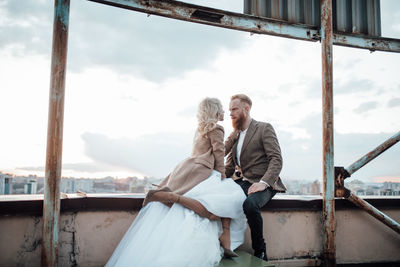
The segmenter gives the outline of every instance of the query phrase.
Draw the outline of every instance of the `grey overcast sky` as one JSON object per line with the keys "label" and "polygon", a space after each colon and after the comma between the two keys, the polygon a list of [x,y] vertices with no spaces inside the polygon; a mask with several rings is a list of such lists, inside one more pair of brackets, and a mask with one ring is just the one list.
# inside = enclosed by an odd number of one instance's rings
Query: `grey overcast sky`
{"label": "grey overcast sky", "polygon": [[[178,162],[190,155],[191,143],[196,125],[196,107],[205,96],[219,97],[227,110],[230,96],[240,92],[248,94],[253,100],[252,117],[258,120],[270,122],[276,130],[281,146],[284,160],[283,179],[316,180],[322,177],[321,102],[321,44],[269,36],[257,35],[168,19],[107,6],[87,1],[72,0],[70,12],[68,63],[66,86],[63,157],[63,176],[86,177],[166,176]],[[0,120],[2,127],[0,142],[0,171],[18,174],[43,174],[45,160],[53,14],[54,2],[46,0],[28,0],[24,1],[0,0]],[[346,167],[400,130],[400,54],[369,51],[335,46],[333,53],[334,63],[335,165]],[[400,145],[397,144],[377,159],[352,176],[364,181],[400,181]],[[382,22],[382,36],[400,39],[400,2],[395,0],[382,0],[381,4]],[[242,13],[243,1],[189,1],[194,3]],[[227,135],[232,130],[228,111],[223,124]]]}

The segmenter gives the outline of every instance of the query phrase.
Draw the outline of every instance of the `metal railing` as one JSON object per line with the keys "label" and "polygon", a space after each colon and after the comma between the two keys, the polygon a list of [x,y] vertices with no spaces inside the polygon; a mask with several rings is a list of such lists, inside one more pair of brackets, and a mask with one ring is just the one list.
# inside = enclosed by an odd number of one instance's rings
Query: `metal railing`
{"label": "metal railing", "polygon": [[400,234],[400,224],[395,221],[377,209],[361,198],[360,198],[344,186],[344,180],[348,178],[355,172],[377,157],[385,151],[395,144],[400,141],[400,131],[380,145],[362,157],[346,168],[340,167],[335,167],[335,197],[343,197],[347,199],[353,203],[366,211],[371,215],[376,218],[395,231]]}

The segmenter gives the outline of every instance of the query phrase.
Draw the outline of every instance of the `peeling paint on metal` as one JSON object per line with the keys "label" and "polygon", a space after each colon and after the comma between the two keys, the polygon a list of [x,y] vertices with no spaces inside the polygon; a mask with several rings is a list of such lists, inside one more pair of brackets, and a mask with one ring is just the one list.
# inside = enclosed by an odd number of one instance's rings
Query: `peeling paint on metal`
{"label": "peeling paint on metal", "polygon": [[[237,30],[255,33],[266,34],[304,40],[314,41],[318,41],[318,28],[312,27],[306,25],[263,18],[237,13],[201,6],[175,1],[158,1],[151,0],[147,1],[135,0],[89,0],[91,1],[136,11],[151,14],[187,21],[197,23]],[[203,11],[223,16],[219,21],[214,21],[202,19],[196,17],[192,17],[192,14],[197,11]]]}
{"label": "peeling paint on metal", "polygon": [[[156,0],[88,0],[90,1],[145,13],[149,15],[152,14],[175,19],[225,28],[261,34],[265,34],[295,39],[305,40],[314,42],[320,40],[320,34],[317,27],[308,25],[273,19],[259,17],[217,9],[170,0],[166,1]],[[392,52],[400,52],[400,40],[391,38],[371,37],[358,34],[335,32],[333,44],[349,47],[353,47],[371,50],[387,51]],[[224,15],[219,22],[215,22],[190,17],[197,10],[204,10],[208,12]]]}
{"label": "peeling paint on metal", "polygon": [[64,29],[67,29],[69,24],[69,10],[70,4],[69,0],[67,1],[58,0],[60,1],[55,0],[55,8],[54,19],[56,22],[56,19],[60,21],[64,26]]}
{"label": "peeling paint on metal", "polygon": [[323,117],[322,121],[323,127],[323,235],[324,245],[323,258],[325,266],[336,266],[335,251],[335,210],[334,193],[335,189],[334,182],[334,159],[333,126],[333,77],[332,54],[332,39],[333,35],[332,24],[332,0],[321,0],[321,39],[322,61],[322,87]]}
{"label": "peeling paint on metal", "polygon": [[45,180],[44,190],[42,246],[42,258],[41,262],[42,266],[58,266],[59,231],[60,209],[60,191],[61,173],[63,123],[64,111],[65,78],[67,55],[69,10],[70,0],[55,0],[54,12],[53,35],[51,73],[49,101],[49,112],[48,123]]}

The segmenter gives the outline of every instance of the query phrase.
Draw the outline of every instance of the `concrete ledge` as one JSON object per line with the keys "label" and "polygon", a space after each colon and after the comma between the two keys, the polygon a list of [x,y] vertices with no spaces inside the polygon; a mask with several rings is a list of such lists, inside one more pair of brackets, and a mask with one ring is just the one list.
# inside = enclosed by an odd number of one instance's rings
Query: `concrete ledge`
{"label": "concrete ledge", "polygon": [[[69,195],[61,201],[62,211],[60,218],[60,237],[59,260],[60,266],[103,266],[135,218],[141,206],[143,195],[121,195],[89,194],[88,197]],[[268,206],[263,209],[262,215],[264,222],[263,231],[267,246],[267,252],[271,262],[276,266],[311,266],[319,264],[322,253],[323,242],[322,233],[323,218],[321,210],[316,208],[323,203],[319,197],[298,198],[291,196],[280,195],[272,200]],[[400,235],[365,212],[353,206],[347,200],[339,199],[335,202],[342,206],[336,211],[336,257],[338,265],[351,266],[362,264],[378,264],[384,266],[395,266],[390,264],[394,263],[400,266]],[[3,231],[0,241],[0,266],[26,266],[26,262],[33,266],[40,266],[40,258],[42,231],[42,196],[38,195],[22,196],[5,196],[0,199],[0,227]],[[400,211],[399,198],[375,198],[367,199],[396,221],[400,221]],[[244,244],[238,249],[252,254],[250,236],[247,229]]]}
{"label": "concrete ledge", "polygon": [[[77,194],[65,194],[66,198],[61,198],[61,212],[98,211],[139,211],[142,205],[144,194],[87,194],[87,197],[78,196]],[[42,215],[43,207],[43,195],[4,195],[0,197],[0,215]],[[319,196],[304,196],[276,195],[263,209],[263,211],[322,211],[322,198]],[[400,207],[400,197],[365,197],[364,199],[372,205],[379,209],[396,208]],[[336,210],[360,209],[346,199],[336,199],[335,204]]]}

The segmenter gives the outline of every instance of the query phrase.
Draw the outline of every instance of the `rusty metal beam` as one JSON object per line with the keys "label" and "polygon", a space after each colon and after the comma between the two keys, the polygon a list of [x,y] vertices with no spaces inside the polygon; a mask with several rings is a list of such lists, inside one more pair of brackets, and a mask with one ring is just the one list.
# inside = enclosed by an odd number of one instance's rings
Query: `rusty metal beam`
{"label": "rusty metal beam", "polygon": [[358,206],[366,211],[371,215],[385,224],[391,228],[395,231],[400,234],[400,224],[386,215],[364,200],[358,197],[348,189],[344,185],[344,180],[347,174],[343,176],[343,172],[344,168],[342,167],[336,167],[335,170],[336,181],[335,186],[335,197],[344,197],[357,206]]}
{"label": "rusty metal beam", "polygon": [[352,193],[350,193],[350,195],[347,199],[353,203],[357,206],[365,210],[366,211],[371,215],[382,222],[389,227],[395,231],[399,234],[400,234],[400,224],[395,221],[374,207],[364,200]]}
{"label": "rusty metal beam", "polygon": [[61,176],[62,154],[63,126],[65,85],[68,38],[69,14],[70,0],[55,0],[54,9],[53,38],[52,49],[51,70],[48,123],[46,160],[45,175],[43,213],[42,253],[41,262],[41,266],[58,266],[59,225],[60,215],[60,188]]}
{"label": "rusty metal beam", "polygon": [[322,91],[323,113],[322,117],[323,131],[323,220],[323,237],[324,242],[323,249],[323,258],[325,266],[336,266],[335,251],[335,201],[334,196],[335,190],[334,167],[334,154],[333,131],[333,70],[332,59],[333,45],[332,4],[332,0],[321,0],[321,39],[322,61]]}
{"label": "rusty metal beam", "polygon": [[[319,31],[316,27],[302,24],[292,23],[280,20],[259,17],[217,9],[171,0],[87,0],[94,2],[149,14],[157,15],[174,19],[231,29],[254,33],[272,35],[282,37],[316,42],[321,40]],[[333,44],[342,46],[366,49],[373,51],[400,52],[400,39],[385,38],[335,32],[333,36]]]}
{"label": "rusty metal beam", "polygon": [[335,32],[333,39],[333,44],[336,45],[355,48],[366,49],[373,51],[395,52],[400,53],[400,39],[389,38],[368,36],[359,34],[341,33]]}
{"label": "rusty metal beam", "polygon": [[249,32],[253,33],[266,34],[295,39],[314,41],[319,41],[318,30],[316,27],[311,27],[304,25],[271,19],[263,18],[217,9],[171,0],[88,0],[90,1],[136,11],[180,20],[231,29]]}
{"label": "rusty metal beam", "polygon": [[395,144],[400,141],[400,131],[394,135],[383,143],[353,163],[348,167],[346,168],[347,172],[351,175],[352,174],[368,163],[375,158]]}
{"label": "rusty metal beam", "polygon": [[266,34],[296,39],[314,41],[314,42],[319,40],[317,28],[304,25],[271,19],[263,18],[232,12],[171,0],[88,0],[90,1],[149,14],[156,15],[191,22],[231,29],[249,32],[253,33]]}

